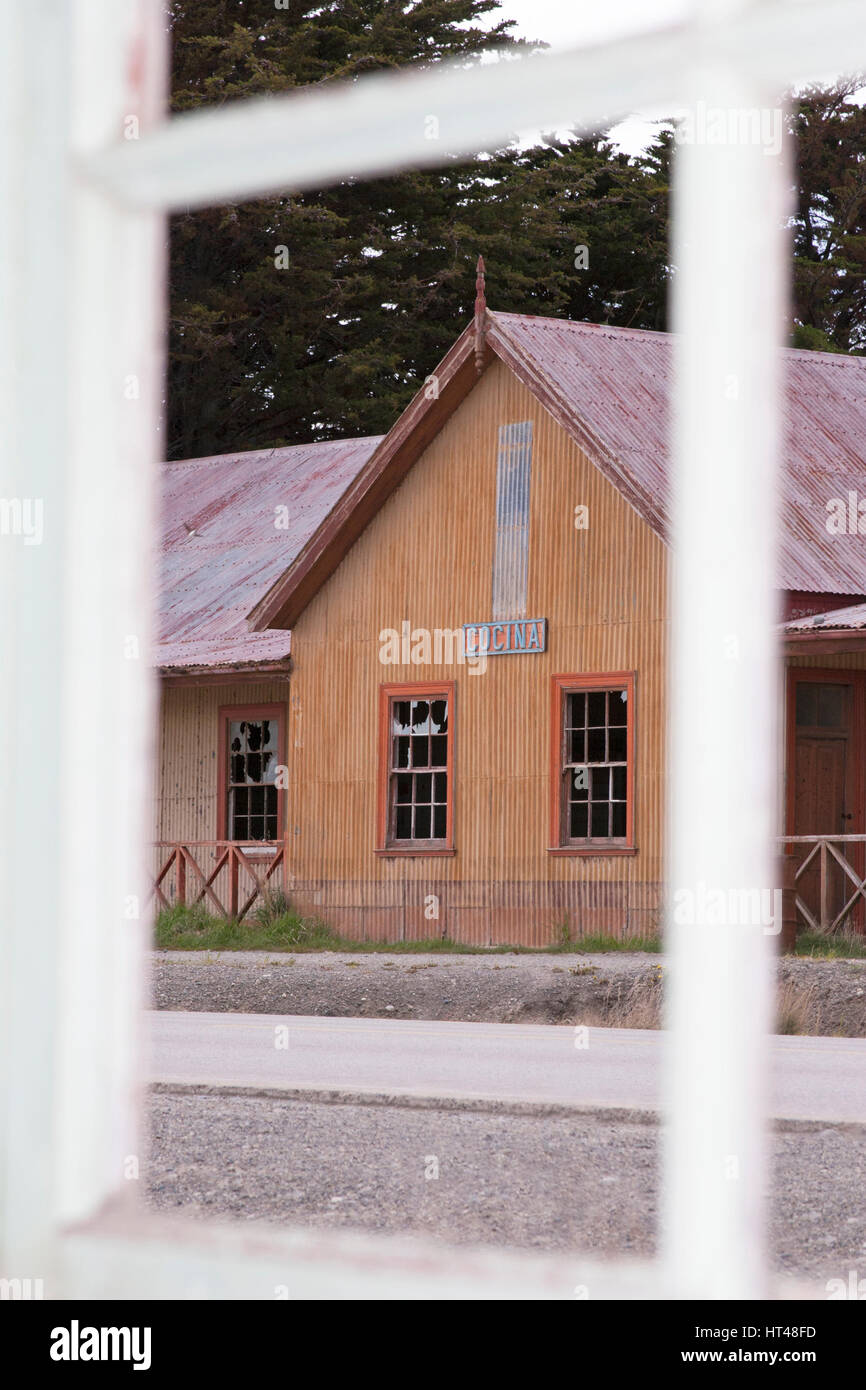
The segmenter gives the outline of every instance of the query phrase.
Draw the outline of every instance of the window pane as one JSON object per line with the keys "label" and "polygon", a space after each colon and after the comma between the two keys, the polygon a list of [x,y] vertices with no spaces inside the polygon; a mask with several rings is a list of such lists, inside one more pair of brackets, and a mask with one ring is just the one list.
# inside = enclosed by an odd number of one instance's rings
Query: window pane
{"label": "window pane", "polygon": [[627,755],[627,728],[621,728],[612,728],[609,732],[609,762],[625,762]]}
{"label": "window pane", "polygon": [[414,800],[418,803],[429,803],[432,799],[432,773],[415,775],[415,791]]}
{"label": "window pane", "polygon": [[444,805],[437,805],[434,810],[434,838],[439,839],[445,839],[447,832],[447,807]]}
{"label": "window pane", "polygon": [[569,734],[570,750],[570,761],[573,763],[583,763],[586,756],[586,734],[582,729],[573,731]]}
{"label": "window pane", "polygon": [[412,717],[412,731],[417,734],[429,732],[430,726],[429,717],[430,707],[428,702],[424,701],[413,702]]}
{"label": "window pane", "polygon": [[395,825],[395,837],[398,839],[411,839],[411,820],[412,810],[411,805],[397,807]]}
{"label": "window pane", "polygon": [[393,765],[399,768],[404,768],[409,766],[409,750],[410,742],[408,737],[399,737],[393,740],[394,747],[394,751],[393,755],[394,761]]}
{"label": "window pane", "polygon": [[586,838],[588,821],[588,807],[586,803],[572,803],[570,807],[570,818],[569,837],[573,839]]}
{"label": "window pane", "polygon": [[816,684],[812,682],[799,682],[796,687],[796,723],[802,725],[817,725],[817,693]]}
{"label": "window pane", "polygon": [[447,735],[434,735],[431,740],[431,766],[436,767],[447,767]]}
{"label": "window pane", "polygon": [[397,775],[396,782],[396,799],[398,803],[407,803],[411,802],[412,796],[412,777],[408,774]]}
{"label": "window pane", "polygon": [[434,700],[431,705],[432,732],[444,734],[447,733],[448,718],[447,715],[447,708],[448,702],[444,699]]}
{"label": "window pane", "polygon": [[262,723],[262,750],[276,750],[278,742],[278,721],[274,720],[264,720]]}
{"label": "window pane", "polygon": [[250,751],[259,752],[262,746],[262,726],[259,722],[249,721],[245,725],[247,746]]}
{"label": "window pane", "polygon": [[244,788],[239,787],[233,791],[232,795],[233,799],[234,808],[237,814],[241,815],[245,815],[247,811],[248,799],[248,791]]}
{"label": "window pane", "polygon": [[243,782],[245,778],[244,764],[245,762],[243,754],[233,753],[230,759],[230,780],[235,783]]}
{"label": "window pane", "polygon": [[276,816],[278,805],[278,795],[276,786],[271,785],[266,788],[265,803],[265,808],[268,815]]}
{"label": "window pane", "polygon": [[576,728],[584,728],[586,720],[585,716],[586,712],[585,708],[586,700],[585,693],[572,693],[567,698],[567,706],[566,711],[567,727]]}
{"label": "window pane", "polygon": [[606,692],[590,692],[587,697],[588,726],[603,726],[606,722],[606,705],[607,701]]}
{"label": "window pane", "polygon": [[246,760],[247,766],[247,781],[253,783],[260,783],[262,775],[262,758],[260,753],[249,753]]}
{"label": "window pane", "polygon": [[589,729],[587,740],[587,761],[592,762],[605,762],[606,751],[605,747],[606,739],[604,728]]}
{"label": "window pane", "polygon": [[616,767],[612,769],[612,794],[615,799],[625,800],[627,788],[627,767]]}
{"label": "window pane", "polygon": [[410,717],[410,702],[406,701],[395,701],[392,707],[392,720],[393,732],[397,733],[404,732],[408,732]]}
{"label": "window pane", "polygon": [[575,800],[588,800],[589,794],[589,777],[590,769],[585,766],[571,770],[571,797]]}
{"label": "window pane", "polygon": [[625,725],[627,721],[627,691],[613,691],[609,693],[609,710],[608,721],[611,726]]}
{"label": "window pane", "polygon": [[415,808],[415,838],[420,839],[427,839],[431,838],[431,808],[429,805],[423,806],[417,805]]}
{"label": "window pane", "polygon": [[591,784],[593,801],[609,799],[610,791],[610,769],[606,767],[593,767],[591,771]]}
{"label": "window pane", "polygon": [[429,738],[425,735],[420,736],[413,736],[411,740],[412,748],[412,766],[416,768],[429,766]]}
{"label": "window pane", "polygon": [[250,818],[250,832],[248,838],[254,840],[260,840],[264,839],[264,818],[260,816]]}
{"label": "window pane", "polygon": [[444,803],[447,799],[447,773],[436,773],[433,778],[434,794],[434,801],[438,803]]}
{"label": "window pane", "polygon": [[614,802],[612,805],[612,828],[611,832],[614,837],[624,838],[626,834],[626,806],[625,802]]}
{"label": "window pane", "polygon": [[845,687],[841,685],[822,684],[818,685],[818,702],[817,721],[820,726],[832,728],[841,728],[844,722],[844,705]]}
{"label": "window pane", "polygon": [[592,804],[591,819],[591,832],[592,838],[605,838],[608,834],[609,805],[606,801]]}

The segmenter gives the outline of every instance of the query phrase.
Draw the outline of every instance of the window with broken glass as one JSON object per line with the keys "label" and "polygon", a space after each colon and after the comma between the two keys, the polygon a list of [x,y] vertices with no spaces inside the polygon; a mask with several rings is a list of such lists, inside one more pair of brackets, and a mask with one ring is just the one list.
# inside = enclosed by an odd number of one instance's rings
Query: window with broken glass
{"label": "window with broken glass", "polygon": [[565,691],[562,703],[562,843],[580,845],[597,842],[626,844],[628,831],[628,688]]}
{"label": "window with broken glass", "polygon": [[228,838],[237,841],[275,841],[278,837],[278,790],[276,784],[276,774],[279,761],[279,721],[274,718],[246,718],[229,721],[229,759],[227,793],[227,816]]}
{"label": "window with broken glass", "polygon": [[445,695],[424,699],[392,699],[390,705],[389,842],[397,847],[410,844],[444,846],[448,840],[449,718],[449,700]]}

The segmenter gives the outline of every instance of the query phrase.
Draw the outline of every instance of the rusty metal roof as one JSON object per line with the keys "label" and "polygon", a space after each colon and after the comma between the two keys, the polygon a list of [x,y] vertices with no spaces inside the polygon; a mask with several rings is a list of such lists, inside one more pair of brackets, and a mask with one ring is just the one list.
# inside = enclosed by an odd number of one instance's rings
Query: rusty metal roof
{"label": "rusty metal roof", "polygon": [[805,634],[839,630],[850,631],[866,630],[866,604],[860,604],[836,609],[789,621],[781,625],[780,631],[785,634]]}
{"label": "rusty metal roof", "polygon": [[284,662],[290,651],[290,633],[283,631],[252,633],[245,616],[313,534],[379,443],[379,436],[216,456],[162,465],[162,554],[156,665],[167,674],[203,668],[257,667],[264,671]]}
{"label": "rusty metal roof", "polygon": [[[163,566],[158,664],[165,672],[274,664],[288,658],[291,634],[282,629],[251,631],[245,619],[255,609],[254,624],[264,629],[278,617],[310,538],[324,534],[323,523],[353,483],[338,530],[352,527],[368,490],[378,492],[377,507],[390,494],[378,474],[394,468],[394,486],[402,475],[396,458],[419,430],[430,406],[420,393],[386,436],[212,457],[165,465]],[[667,538],[669,522],[669,417],[673,338],[662,333],[487,311],[485,345],[510,366],[658,534]],[[847,525],[841,535],[828,530],[828,503],[866,495],[866,358],[786,349],[781,541],[778,586],[791,591],[860,596],[866,593],[864,539]],[[439,367],[464,361],[474,341],[470,324]],[[323,558],[317,586],[339,561],[340,548],[331,537],[334,558]],[[280,506],[288,508],[285,530],[275,524]],[[453,394],[454,409],[471,383]]]}
{"label": "rusty metal roof", "polygon": [[[490,313],[487,342],[534,389],[561,424],[605,471],[659,534],[667,535],[669,512],[669,404],[672,373],[672,336],[662,333],[503,313]],[[866,552],[862,535],[829,533],[827,504],[832,498],[847,501],[850,490],[866,498],[866,359],[838,354],[784,350],[786,386],[782,480],[783,512],[778,582],[783,589],[858,595],[866,592]]]}

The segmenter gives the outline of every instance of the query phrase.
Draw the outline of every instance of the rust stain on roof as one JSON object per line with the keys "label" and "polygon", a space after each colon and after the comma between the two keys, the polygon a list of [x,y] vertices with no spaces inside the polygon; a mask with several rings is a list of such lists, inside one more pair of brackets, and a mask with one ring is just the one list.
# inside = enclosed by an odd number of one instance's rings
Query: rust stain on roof
{"label": "rust stain on roof", "polygon": [[224,455],[167,464],[162,467],[162,547],[157,664],[165,672],[200,668],[265,666],[289,657],[290,633],[283,631],[252,633],[245,616],[313,534],[379,443],[379,436]]}

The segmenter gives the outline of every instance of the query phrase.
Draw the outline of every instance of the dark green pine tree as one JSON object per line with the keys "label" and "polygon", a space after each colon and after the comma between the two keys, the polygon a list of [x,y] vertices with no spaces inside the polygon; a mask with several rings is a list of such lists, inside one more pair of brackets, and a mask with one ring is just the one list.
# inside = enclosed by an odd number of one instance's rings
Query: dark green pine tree
{"label": "dark green pine tree", "polygon": [[[517,145],[470,160],[447,159],[440,167],[377,180],[349,181],[325,190],[182,214],[172,220],[168,456],[173,458],[386,431],[473,313],[475,257],[482,252],[488,267],[488,299],[492,308],[663,328],[666,272],[669,136],[663,135],[644,159],[628,159],[603,140],[544,139],[530,149]],[[316,6],[294,0],[278,11],[271,0],[176,0],[172,6],[174,111],[356,76],[389,66],[426,65],[457,56],[471,62],[492,46],[511,46],[521,62],[532,61],[532,46],[514,43],[504,23],[483,27],[496,0],[418,0],[403,6],[384,0],[337,0]]]}
{"label": "dark green pine tree", "polygon": [[853,98],[866,86],[866,75],[861,74],[827,88],[811,87],[791,98],[791,126],[796,142],[796,209],[793,220],[793,345],[800,347],[841,352],[866,353],[866,109]]}

